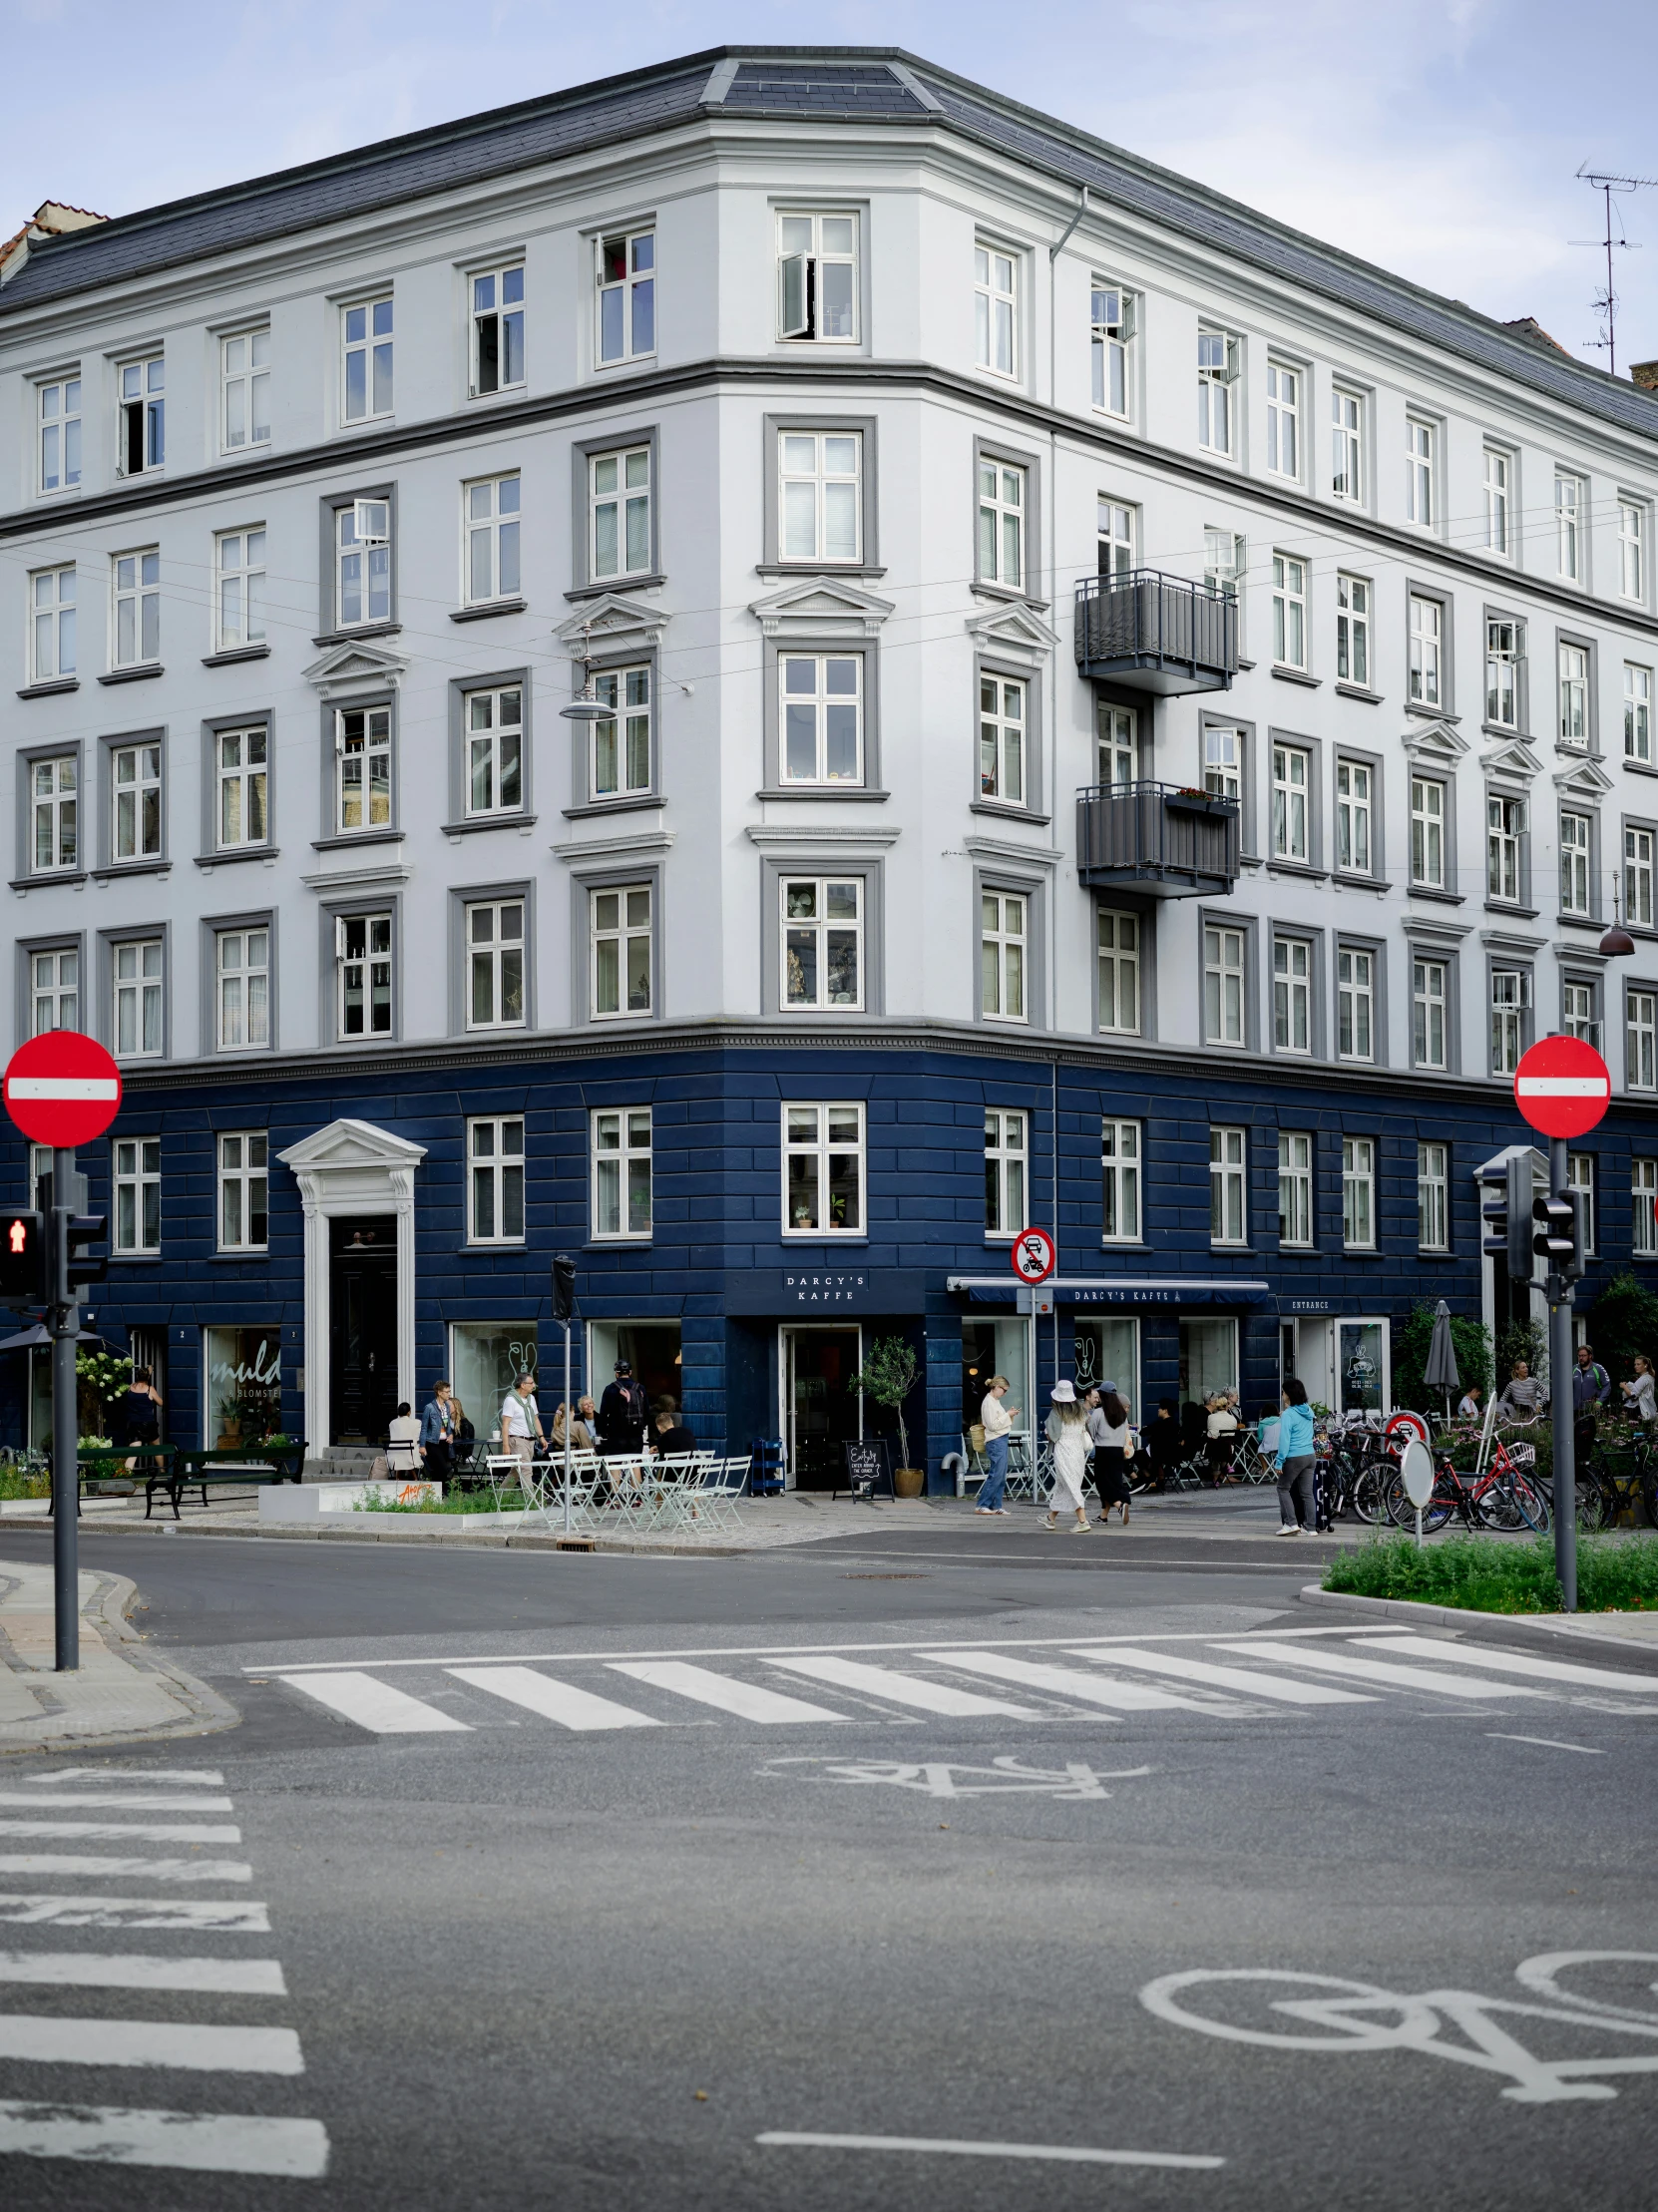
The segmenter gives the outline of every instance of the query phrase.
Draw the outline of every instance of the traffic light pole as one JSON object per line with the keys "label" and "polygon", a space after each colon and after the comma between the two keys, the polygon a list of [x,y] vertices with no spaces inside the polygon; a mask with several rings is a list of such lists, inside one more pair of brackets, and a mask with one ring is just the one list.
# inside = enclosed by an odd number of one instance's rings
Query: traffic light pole
{"label": "traffic light pole", "polygon": [[[1556,1571],[1561,1588],[1563,1609],[1569,1613],[1577,1610],[1575,1496],[1575,1448],[1572,1333],[1573,1287],[1562,1271],[1551,1266],[1545,1283],[1549,1312],[1549,1351],[1553,1452],[1553,1500]],[[1550,1138],[1550,1187],[1558,1194],[1568,1188],[1568,1139]]]}
{"label": "traffic light pole", "polygon": [[59,1147],[53,1151],[53,1204],[47,1225],[46,1256],[52,1294],[50,1308],[52,1333],[54,1570],[56,1671],[79,1670],[78,1546],[79,1485],[76,1350],[78,1334],[78,1301],[68,1291],[69,1222],[74,1213],[75,1149]]}

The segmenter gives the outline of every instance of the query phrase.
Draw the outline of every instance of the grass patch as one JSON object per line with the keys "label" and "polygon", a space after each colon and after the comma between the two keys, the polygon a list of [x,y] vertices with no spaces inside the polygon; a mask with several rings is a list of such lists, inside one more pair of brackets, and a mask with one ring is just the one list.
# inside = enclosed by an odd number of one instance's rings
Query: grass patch
{"label": "grass patch", "polygon": [[[430,1496],[409,1500],[372,1496],[355,1502],[351,1510],[356,1513],[416,1515],[462,1515],[487,1513],[498,1510],[490,1491],[465,1492],[449,1488],[441,1500]],[[525,1510],[527,1502],[518,1491],[503,1494],[499,1510],[511,1511]]]}
{"label": "grass patch", "polygon": [[[1321,1586],[1330,1591],[1372,1597],[1409,1599],[1483,1612],[1514,1614],[1558,1612],[1562,1594],[1555,1570],[1552,1539],[1523,1541],[1468,1535],[1440,1539],[1419,1549],[1412,1536],[1402,1533],[1368,1541],[1330,1563]],[[1578,1538],[1578,1604],[1581,1611],[1658,1609],[1658,1535]]]}

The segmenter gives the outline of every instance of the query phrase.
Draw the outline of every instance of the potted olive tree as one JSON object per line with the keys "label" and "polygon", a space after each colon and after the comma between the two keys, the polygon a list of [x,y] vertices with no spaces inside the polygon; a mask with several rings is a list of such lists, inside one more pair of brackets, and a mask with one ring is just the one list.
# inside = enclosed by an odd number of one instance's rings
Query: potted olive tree
{"label": "potted olive tree", "polygon": [[893,1412],[898,1432],[900,1464],[894,1471],[894,1490],[897,1497],[914,1498],[921,1496],[925,1486],[925,1470],[909,1466],[908,1435],[902,1409],[917,1380],[918,1364],[913,1348],[902,1338],[894,1336],[875,1340],[861,1369],[849,1377],[849,1387],[877,1405]]}

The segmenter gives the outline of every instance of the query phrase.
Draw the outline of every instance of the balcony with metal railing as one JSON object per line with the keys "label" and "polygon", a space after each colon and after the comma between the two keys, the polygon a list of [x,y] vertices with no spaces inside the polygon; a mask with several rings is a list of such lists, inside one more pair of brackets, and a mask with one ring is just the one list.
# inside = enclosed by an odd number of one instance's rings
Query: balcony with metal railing
{"label": "balcony with metal railing", "polygon": [[1164,898],[1227,894],[1233,889],[1239,872],[1240,803],[1204,791],[1148,780],[1084,787],[1077,792],[1077,856],[1079,881],[1095,890],[1136,888],[1147,895]]}
{"label": "balcony with metal railing", "polygon": [[1238,665],[1238,608],[1235,595],[1147,569],[1085,579],[1075,587],[1074,648],[1079,671],[1089,679],[1109,680],[1162,695],[1228,689]]}

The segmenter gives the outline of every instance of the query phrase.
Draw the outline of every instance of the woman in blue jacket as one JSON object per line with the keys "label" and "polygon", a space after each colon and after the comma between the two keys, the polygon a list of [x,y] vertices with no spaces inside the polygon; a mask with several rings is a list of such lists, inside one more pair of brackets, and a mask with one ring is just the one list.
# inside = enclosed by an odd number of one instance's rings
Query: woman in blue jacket
{"label": "woman in blue jacket", "polygon": [[1292,1376],[1283,1385],[1278,1447],[1276,1459],[1282,1535],[1296,1535],[1316,1528],[1314,1424],[1304,1384]]}

